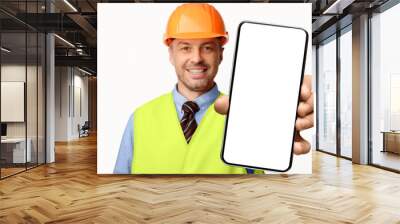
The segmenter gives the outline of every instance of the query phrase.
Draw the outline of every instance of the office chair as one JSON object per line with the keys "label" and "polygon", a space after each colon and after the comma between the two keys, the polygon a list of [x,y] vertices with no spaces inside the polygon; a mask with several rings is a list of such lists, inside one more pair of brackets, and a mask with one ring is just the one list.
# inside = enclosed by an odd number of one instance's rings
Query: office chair
{"label": "office chair", "polygon": [[82,137],[86,137],[90,134],[88,133],[90,128],[89,121],[85,121],[84,125],[81,128],[79,124],[78,126],[79,132],[79,138]]}

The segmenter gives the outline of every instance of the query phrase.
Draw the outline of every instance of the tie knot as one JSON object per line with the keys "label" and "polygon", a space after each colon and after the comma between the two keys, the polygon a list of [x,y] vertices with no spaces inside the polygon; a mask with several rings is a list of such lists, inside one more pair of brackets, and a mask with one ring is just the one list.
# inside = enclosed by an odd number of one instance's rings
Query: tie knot
{"label": "tie knot", "polygon": [[193,114],[194,114],[199,111],[199,107],[195,102],[191,101],[189,101],[185,102],[182,106],[182,109],[186,115],[186,113]]}

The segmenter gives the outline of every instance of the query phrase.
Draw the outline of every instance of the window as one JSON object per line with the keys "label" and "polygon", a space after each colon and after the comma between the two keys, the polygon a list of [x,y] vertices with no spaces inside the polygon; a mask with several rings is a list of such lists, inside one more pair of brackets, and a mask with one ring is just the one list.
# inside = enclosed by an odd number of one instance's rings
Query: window
{"label": "window", "polygon": [[318,149],[324,151],[336,154],[336,36],[333,36],[324,43],[318,46],[318,52],[318,99]]}
{"label": "window", "polygon": [[351,25],[343,30],[340,39],[340,104],[340,155],[349,158],[353,157],[352,156],[352,38]]}
{"label": "window", "polygon": [[400,79],[400,64],[398,59],[400,58],[400,34],[397,27],[400,20],[400,3],[379,14],[374,14],[371,20],[371,29],[372,33],[371,38],[371,97],[370,101],[371,107],[370,116],[371,124],[370,129],[372,143],[371,154],[371,162],[373,164],[396,170],[400,170]]}

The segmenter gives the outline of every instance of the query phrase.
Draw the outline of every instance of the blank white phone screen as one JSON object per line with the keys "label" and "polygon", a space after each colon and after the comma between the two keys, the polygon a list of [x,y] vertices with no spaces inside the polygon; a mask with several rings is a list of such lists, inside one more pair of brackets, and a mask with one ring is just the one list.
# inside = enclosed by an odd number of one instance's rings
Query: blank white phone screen
{"label": "blank white phone screen", "polygon": [[304,69],[306,48],[308,39],[307,33],[304,29],[248,22],[242,22],[239,28],[235,57],[235,61],[230,88],[230,107],[226,122],[222,159],[228,164],[279,171],[287,171],[291,166],[296,113]]}

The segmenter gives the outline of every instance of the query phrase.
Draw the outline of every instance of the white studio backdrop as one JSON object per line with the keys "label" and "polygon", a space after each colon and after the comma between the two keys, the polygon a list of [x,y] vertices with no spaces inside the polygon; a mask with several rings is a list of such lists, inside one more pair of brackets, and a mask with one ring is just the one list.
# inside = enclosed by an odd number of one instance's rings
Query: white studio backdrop
{"label": "white studio backdrop", "polygon": [[[98,3],[98,66],[97,84],[98,88],[98,95],[97,168],[98,174],[112,174],[118,153],[120,143],[125,127],[130,116],[136,108],[154,98],[172,90],[177,81],[175,71],[168,59],[168,48],[163,44],[162,39],[169,16],[179,4],[165,3]],[[213,6],[219,11],[223,18],[229,35],[229,41],[225,46],[223,63],[222,61],[215,81],[222,92],[227,93],[229,89],[237,28],[241,21],[246,20],[289,26],[300,27],[306,30],[310,34],[310,39],[308,47],[305,74],[311,74],[311,4],[307,3],[302,4],[240,3],[214,3]],[[287,173],[311,174],[312,170],[311,152],[305,155],[294,156],[293,166]],[[314,129],[310,129],[302,133],[302,136],[311,142]],[[283,101],[286,96],[281,96]]]}

